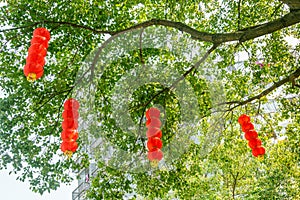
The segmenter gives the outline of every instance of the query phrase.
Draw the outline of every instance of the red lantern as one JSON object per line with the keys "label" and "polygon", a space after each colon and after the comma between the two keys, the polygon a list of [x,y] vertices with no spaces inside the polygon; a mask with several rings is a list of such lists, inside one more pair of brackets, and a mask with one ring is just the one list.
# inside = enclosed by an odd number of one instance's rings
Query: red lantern
{"label": "red lantern", "polygon": [[157,118],[153,118],[155,117],[148,119],[146,122],[146,127],[155,127],[160,128],[161,124],[161,121]]}
{"label": "red lantern", "polygon": [[162,160],[163,156],[163,152],[159,149],[154,149],[156,150],[150,151],[148,153],[148,159],[151,161],[158,161]]}
{"label": "red lantern", "polygon": [[250,130],[246,132],[245,135],[244,134],[246,140],[248,140],[253,139],[258,137],[258,133],[254,130]]}
{"label": "red lantern", "polygon": [[163,144],[161,139],[162,135],[162,131],[160,130],[161,122],[159,118],[160,117],[160,113],[159,109],[152,107],[147,110],[145,115],[146,115],[147,120],[146,122],[146,126],[148,129],[146,133],[146,134],[148,138],[147,144],[148,152],[148,158],[154,166],[157,166],[158,162],[163,158],[163,154],[161,150],[160,149],[162,148]]}
{"label": "red lantern", "polygon": [[265,153],[265,148],[261,146],[255,148],[253,148],[252,151],[253,156],[257,157],[261,155],[264,155]]}
{"label": "red lantern", "polygon": [[38,44],[42,46],[42,47],[47,49],[48,47],[48,41],[44,39],[45,38],[38,36],[34,36],[36,37],[33,37],[31,41],[31,45]]}
{"label": "red lantern", "polygon": [[34,30],[30,48],[28,50],[28,54],[24,68],[24,74],[27,78],[28,81],[32,82],[39,78],[43,76],[44,70],[43,68],[45,64],[45,60],[44,58],[46,55],[48,46],[48,42],[50,39],[50,34],[48,30],[44,28],[38,28]]}
{"label": "red lantern", "polygon": [[249,140],[248,144],[251,149],[255,148],[259,146],[261,146],[262,142],[260,139],[256,138]]}
{"label": "red lantern", "polygon": [[44,57],[39,54],[29,54],[27,58],[26,57],[26,62],[29,63],[33,63],[35,65],[39,65],[43,66],[45,64],[45,60]]}
{"label": "red lantern", "polygon": [[254,126],[250,121],[250,117],[244,114],[242,114],[238,119],[238,121],[241,126],[243,132],[245,132],[245,139],[249,141],[248,144],[248,145],[252,150],[252,152],[253,156],[261,158],[260,156],[265,154],[265,149],[260,145],[262,145],[262,141],[259,139],[258,138],[258,133],[254,130]]}
{"label": "red lantern", "polygon": [[246,114],[242,114],[238,119],[239,124],[242,125],[246,123],[250,123],[250,117],[247,115]]}
{"label": "red lantern", "polygon": [[161,139],[157,137],[151,137],[153,138],[149,138],[147,144],[148,150],[151,151],[155,150],[156,149],[161,149],[163,145]]}
{"label": "red lantern", "polygon": [[242,126],[242,131],[245,132],[250,131],[248,130],[253,130],[254,129],[254,125],[250,122],[246,122],[248,123],[244,123]]}
{"label": "red lantern", "polygon": [[64,119],[62,123],[62,128],[63,130],[61,134],[61,138],[63,141],[61,145],[61,149],[64,153],[66,155],[70,158],[72,155],[76,150],[78,146],[79,145],[75,142],[78,138],[78,130],[77,132],[78,124],[78,119],[79,115],[78,111],[79,107],[79,102],[74,99],[70,98],[65,101],[64,106],[64,110],[62,114],[62,116]]}

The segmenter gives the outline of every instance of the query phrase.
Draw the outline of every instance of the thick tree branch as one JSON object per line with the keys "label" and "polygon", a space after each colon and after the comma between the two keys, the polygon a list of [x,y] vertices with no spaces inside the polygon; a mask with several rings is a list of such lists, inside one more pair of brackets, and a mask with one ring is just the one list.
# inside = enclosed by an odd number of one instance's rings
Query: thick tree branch
{"label": "thick tree branch", "polygon": [[[40,24],[44,23],[62,25],[73,26],[71,27],[86,29],[98,34],[107,34],[114,35],[127,32],[133,30],[158,25],[175,28],[188,34],[194,39],[202,41],[211,42],[215,44],[233,41],[238,41],[242,42],[253,39],[260,36],[265,35],[290,26],[296,24],[300,22],[300,0],[280,0],[291,8],[291,12],[280,18],[273,21],[247,28],[240,31],[229,33],[218,33],[214,34],[205,32],[202,32],[188,26],[183,23],[160,19],[154,19],[135,25],[123,30],[115,31],[98,30],[92,27],[91,27],[70,22],[58,21],[44,20],[40,22],[36,22],[29,25],[18,27],[9,28],[9,29],[0,30],[0,32],[31,27]],[[240,6],[240,0],[239,2],[239,8]]]}
{"label": "thick tree branch", "polygon": [[300,1],[298,0],[280,0],[284,3],[287,4],[290,8],[290,10],[299,10],[300,8]]}
{"label": "thick tree branch", "polygon": [[153,19],[130,27],[126,29],[115,31],[108,31],[98,30],[91,27],[76,24],[68,22],[60,22],[44,20],[43,23],[56,24],[66,25],[71,26],[77,28],[81,28],[89,30],[99,34],[105,34],[116,35],[142,28],[146,28],[152,26],[158,25],[162,26],[171,27],[184,32],[190,35],[194,39],[201,41],[216,43],[221,43],[233,41],[238,41],[242,42],[256,38],[276,31],[290,26],[296,24],[300,22],[300,10],[296,10],[291,12],[280,18],[273,21],[258,25],[247,28],[236,32],[228,33],[218,33],[214,34],[205,32],[202,32],[190,27],[183,23],[160,19]]}
{"label": "thick tree branch", "polygon": [[192,38],[197,40],[215,43],[221,43],[233,41],[240,41],[242,42],[253,39],[260,36],[268,34],[289,26],[296,24],[300,22],[300,10],[289,13],[282,17],[273,21],[245,29],[244,30],[231,33],[219,33],[213,34],[199,31],[188,26],[180,22],[168,21],[169,20],[154,19],[136,25],[126,29],[111,33],[112,35],[130,31],[136,29],[149,27],[154,25],[158,25],[175,28],[186,33],[190,34]]}

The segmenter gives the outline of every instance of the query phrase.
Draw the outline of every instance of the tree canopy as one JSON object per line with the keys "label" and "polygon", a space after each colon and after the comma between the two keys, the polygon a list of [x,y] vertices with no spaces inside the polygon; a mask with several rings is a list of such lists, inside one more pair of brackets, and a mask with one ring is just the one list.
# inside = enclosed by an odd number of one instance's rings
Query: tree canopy
{"label": "tree canopy", "polygon": [[[114,0],[98,1],[76,0],[72,1],[12,0],[0,6],[0,89],[3,94],[0,100],[0,170],[11,166],[20,181],[29,180],[31,190],[41,193],[57,189],[60,185],[72,181],[71,173],[88,168],[92,163],[98,167],[91,180],[91,185],[86,197],[92,199],[135,199],[139,198],[156,199],[300,199],[300,193],[300,103],[299,99],[300,87],[299,49],[300,27],[300,4],[298,0],[239,0],[169,1],[165,0],[123,1]],[[33,29],[45,26],[51,34],[43,77],[33,83],[27,81],[23,71]],[[68,160],[60,151],[60,139],[63,105],[65,100],[72,97],[80,101],[79,150]],[[162,114],[162,135],[164,159],[156,166],[151,165],[147,158],[145,112],[150,107],[158,107]],[[266,150],[263,161],[253,156],[238,122],[238,117],[242,114],[249,115]]]}

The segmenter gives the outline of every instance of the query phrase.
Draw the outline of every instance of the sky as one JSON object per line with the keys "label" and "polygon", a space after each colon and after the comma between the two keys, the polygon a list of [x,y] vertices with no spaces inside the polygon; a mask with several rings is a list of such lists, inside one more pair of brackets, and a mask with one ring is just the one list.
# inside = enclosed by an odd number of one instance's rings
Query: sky
{"label": "sky", "polygon": [[29,184],[27,181],[23,182],[19,181],[16,180],[17,175],[9,175],[9,170],[1,170],[0,173],[0,199],[5,200],[71,200],[72,198],[72,192],[77,186],[77,181],[73,181],[70,186],[62,185],[57,191],[53,191],[49,193],[47,192],[42,196],[29,190]]}

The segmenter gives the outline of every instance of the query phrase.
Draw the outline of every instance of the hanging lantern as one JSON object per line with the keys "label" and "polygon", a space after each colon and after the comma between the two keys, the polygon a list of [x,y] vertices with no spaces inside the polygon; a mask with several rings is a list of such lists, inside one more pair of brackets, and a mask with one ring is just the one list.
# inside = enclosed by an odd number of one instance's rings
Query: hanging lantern
{"label": "hanging lantern", "polygon": [[65,101],[64,105],[64,109],[70,110],[75,109],[73,110],[78,110],[80,106],[79,107],[79,103],[76,99],[70,98],[69,99]]}
{"label": "hanging lantern", "polygon": [[33,37],[31,41],[31,45],[37,44],[40,45],[41,49],[42,48],[48,49],[48,45],[49,47],[48,42],[48,41],[44,39],[42,38],[44,37],[40,37],[36,36],[34,37]]}
{"label": "hanging lantern", "polygon": [[24,74],[27,78],[28,81],[33,82],[43,76],[44,70],[43,68],[45,64],[45,59],[44,59],[46,55],[48,46],[48,42],[50,39],[50,34],[48,30],[44,28],[36,28],[33,33],[33,37],[31,41],[31,45],[28,50],[28,55],[26,59],[26,63],[24,67]]}
{"label": "hanging lantern", "polygon": [[38,65],[36,65],[32,63],[29,63],[25,65],[24,69],[24,73],[27,78],[28,81],[31,82],[35,81],[37,79],[41,78],[43,75],[44,71],[43,67],[41,67]]}
{"label": "hanging lantern", "polygon": [[152,107],[147,110],[145,115],[146,115],[147,120],[146,122],[146,126],[148,129],[146,133],[146,134],[148,138],[147,144],[148,152],[148,158],[151,162],[151,166],[152,165],[156,167],[157,166],[159,161],[163,158],[163,154],[161,150],[163,144],[161,139],[162,135],[162,131],[160,130],[161,122],[159,118],[160,118],[160,113],[159,109]]}
{"label": "hanging lantern", "polygon": [[39,65],[43,66],[45,64],[45,60],[44,57],[39,54],[29,54],[26,59],[26,62],[31,64],[32,63],[35,65]]}
{"label": "hanging lantern", "polygon": [[67,119],[62,122],[62,126],[63,130],[72,129],[77,129],[78,127],[78,120],[70,119],[71,120]]}
{"label": "hanging lantern", "polygon": [[63,119],[62,126],[63,132],[62,130],[61,137],[62,141],[63,141],[61,145],[61,150],[65,153],[63,154],[67,155],[69,159],[75,151],[76,152],[78,145],[76,141],[78,138],[78,130],[77,132],[78,125],[78,121],[79,115],[78,111],[79,107],[79,103],[77,100],[70,98],[65,101],[64,106],[64,110],[62,114]]}
{"label": "hanging lantern", "polygon": [[78,111],[76,110],[67,110],[65,109],[62,114],[62,116],[64,119],[68,119],[66,118],[71,119],[78,119],[79,115]]}
{"label": "hanging lantern", "polygon": [[41,45],[47,49],[48,47],[48,43],[50,39],[50,33],[47,29],[43,28],[39,28],[35,29],[33,33],[33,37],[31,41],[31,44],[33,44],[37,43]]}
{"label": "hanging lantern", "polygon": [[40,27],[41,28],[36,28],[33,32],[33,36],[36,37],[43,37],[44,40],[49,41],[50,39],[50,33],[46,28]]}
{"label": "hanging lantern", "polygon": [[242,114],[238,119],[238,121],[241,126],[243,132],[245,132],[245,136],[244,134],[245,139],[249,141],[248,144],[248,145],[252,150],[252,152],[253,156],[257,157],[262,160],[264,153],[265,155],[265,151],[264,147],[260,146],[262,145],[262,141],[259,139],[258,138],[258,133],[254,130],[254,126],[250,121],[250,117],[244,114]]}
{"label": "hanging lantern", "polygon": [[47,53],[47,49],[43,46],[38,43],[35,43],[31,45],[28,50],[28,54],[32,54],[37,55],[44,57],[45,57]]}

